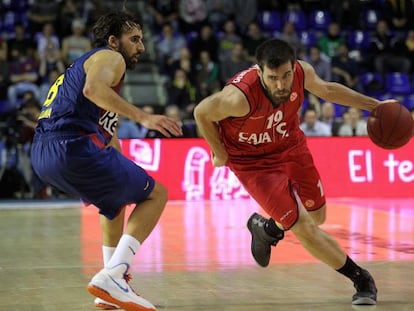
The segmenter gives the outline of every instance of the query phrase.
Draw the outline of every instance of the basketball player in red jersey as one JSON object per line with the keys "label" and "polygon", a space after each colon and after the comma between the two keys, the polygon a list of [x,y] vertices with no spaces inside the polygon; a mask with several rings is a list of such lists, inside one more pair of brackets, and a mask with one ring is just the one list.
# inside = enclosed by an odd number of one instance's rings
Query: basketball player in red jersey
{"label": "basketball player in red jersey", "polygon": [[370,111],[382,102],[375,99],[356,92],[340,84],[322,80],[308,63],[296,59],[294,49],[282,40],[274,39],[265,42],[258,47],[256,52],[257,64],[235,75],[221,91],[202,100],[195,109],[194,114],[197,125],[212,150],[212,161],[214,166],[228,166],[235,174],[249,193],[272,218],[267,219],[254,212],[248,221],[248,227],[252,235],[252,254],[258,264],[264,267],[268,265],[272,246],[284,237],[284,230],[291,230],[307,250],[314,256],[351,280],[356,290],[351,302],[356,305],[369,304],[376,304],[377,290],[373,279],[368,271],[358,266],[340,247],[336,241],[317,226],[325,221],[326,206],[325,198],[319,174],[315,167],[303,133],[299,127],[298,113],[304,98],[304,89],[325,100]]}

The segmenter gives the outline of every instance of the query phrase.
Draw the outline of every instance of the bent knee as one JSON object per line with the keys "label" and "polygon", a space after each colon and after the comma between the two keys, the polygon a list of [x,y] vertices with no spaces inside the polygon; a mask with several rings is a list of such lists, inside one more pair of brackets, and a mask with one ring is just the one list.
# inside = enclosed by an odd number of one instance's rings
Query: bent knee
{"label": "bent knee", "polygon": [[165,203],[167,202],[168,198],[168,191],[166,187],[160,183],[159,182],[155,182],[154,188],[149,197],[151,199],[156,199],[164,202]]}

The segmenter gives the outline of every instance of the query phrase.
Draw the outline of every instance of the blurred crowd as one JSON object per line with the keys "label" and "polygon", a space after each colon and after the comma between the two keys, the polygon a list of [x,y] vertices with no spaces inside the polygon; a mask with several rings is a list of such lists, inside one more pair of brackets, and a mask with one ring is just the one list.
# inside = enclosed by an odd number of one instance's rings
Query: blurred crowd
{"label": "blurred crowd", "polygon": [[[298,57],[312,64],[321,78],[342,83],[356,90],[380,99],[397,98],[414,113],[414,0],[296,0],[159,0],[131,1],[125,4],[141,3],[140,15],[144,23],[144,33],[153,41],[156,64],[167,95],[166,105],[149,104],[140,107],[150,113],[165,113],[182,124],[185,137],[199,137],[192,115],[193,108],[201,99],[221,89],[234,74],[255,63],[255,48],[268,38],[279,37],[291,43],[296,49]],[[42,198],[58,195],[38,181],[30,166],[30,145],[40,108],[47,95],[51,83],[78,57],[91,48],[91,27],[100,14],[113,7],[121,9],[121,1],[89,0],[0,0],[0,153],[0,197],[14,197],[19,189],[22,197]],[[326,102],[307,94],[300,116],[302,129],[307,136],[367,136],[366,125],[367,112]],[[119,138],[159,138],[163,136],[123,117],[119,121]]]}

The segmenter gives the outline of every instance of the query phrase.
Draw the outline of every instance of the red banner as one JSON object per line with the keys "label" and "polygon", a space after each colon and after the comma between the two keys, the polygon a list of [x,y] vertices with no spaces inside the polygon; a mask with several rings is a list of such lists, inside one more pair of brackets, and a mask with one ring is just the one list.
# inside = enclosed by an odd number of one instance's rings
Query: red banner
{"label": "red banner", "polygon": [[[308,138],[308,144],[320,173],[327,197],[373,197],[377,198],[414,197],[414,138],[405,146],[395,150],[384,150],[374,145],[368,137],[342,137],[330,138]],[[166,139],[140,140],[122,140],[122,150],[126,156],[148,171],[150,175],[169,189],[169,199],[174,200],[200,200],[204,199],[221,200],[250,197],[234,175],[227,167],[215,168],[211,165],[209,147],[203,139]]]}

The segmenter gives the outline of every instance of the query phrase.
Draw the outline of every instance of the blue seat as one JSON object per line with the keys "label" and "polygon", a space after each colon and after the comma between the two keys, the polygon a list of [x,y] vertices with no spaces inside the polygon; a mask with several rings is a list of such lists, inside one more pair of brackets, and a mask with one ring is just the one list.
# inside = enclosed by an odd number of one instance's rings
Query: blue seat
{"label": "blue seat", "polygon": [[311,31],[303,31],[301,32],[300,33],[300,39],[303,46],[307,48],[311,46],[316,45],[318,41],[318,39],[315,33]]}
{"label": "blue seat", "polygon": [[365,72],[359,75],[359,77],[360,83],[364,90],[364,93],[370,96],[378,97],[386,93],[384,82],[382,75],[376,72]]}
{"label": "blue seat", "polygon": [[414,94],[410,94],[402,97],[402,103],[407,109],[412,110],[414,109]]}
{"label": "blue seat", "polygon": [[409,75],[405,73],[397,72],[392,72],[394,73],[390,73],[386,74],[386,80],[385,82],[387,91],[388,91],[394,94],[400,95],[404,95],[409,94],[413,91],[412,82]]}
{"label": "blue seat", "polygon": [[3,23],[3,31],[10,32],[14,32],[14,28],[15,24],[18,20],[18,13],[16,13],[12,11],[9,11],[4,14]]}
{"label": "blue seat", "polygon": [[375,30],[378,21],[381,17],[380,13],[378,10],[372,9],[366,9],[368,10],[364,10],[362,14],[362,19],[365,29],[370,30]]}
{"label": "blue seat", "polygon": [[300,32],[306,29],[307,29],[307,21],[306,16],[304,12],[299,10],[289,10],[285,13],[283,18],[284,22],[288,22],[292,23],[295,27],[296,31]]}
{"label": "blue seat", "polygon": [[257,21],[260,27],[264,32],[268,32],[281,31],[282,29],[282,21],[281,14],[277,11],[260,11],[257,18]]}
{"label": "blue seat", "polygon": [[331,21],[331,17],[329,12],[324,10],[314,10],[310,12],[309,17],[309,24],[310,28],[316,30],[326,32]]}
{"label": "blue seat", "polygon": [[367,31],[360,30],[350,31],[348,38],[348,44],[351,50],[356,50],[365,51],[369,47],[370,41],[370,33]]}

